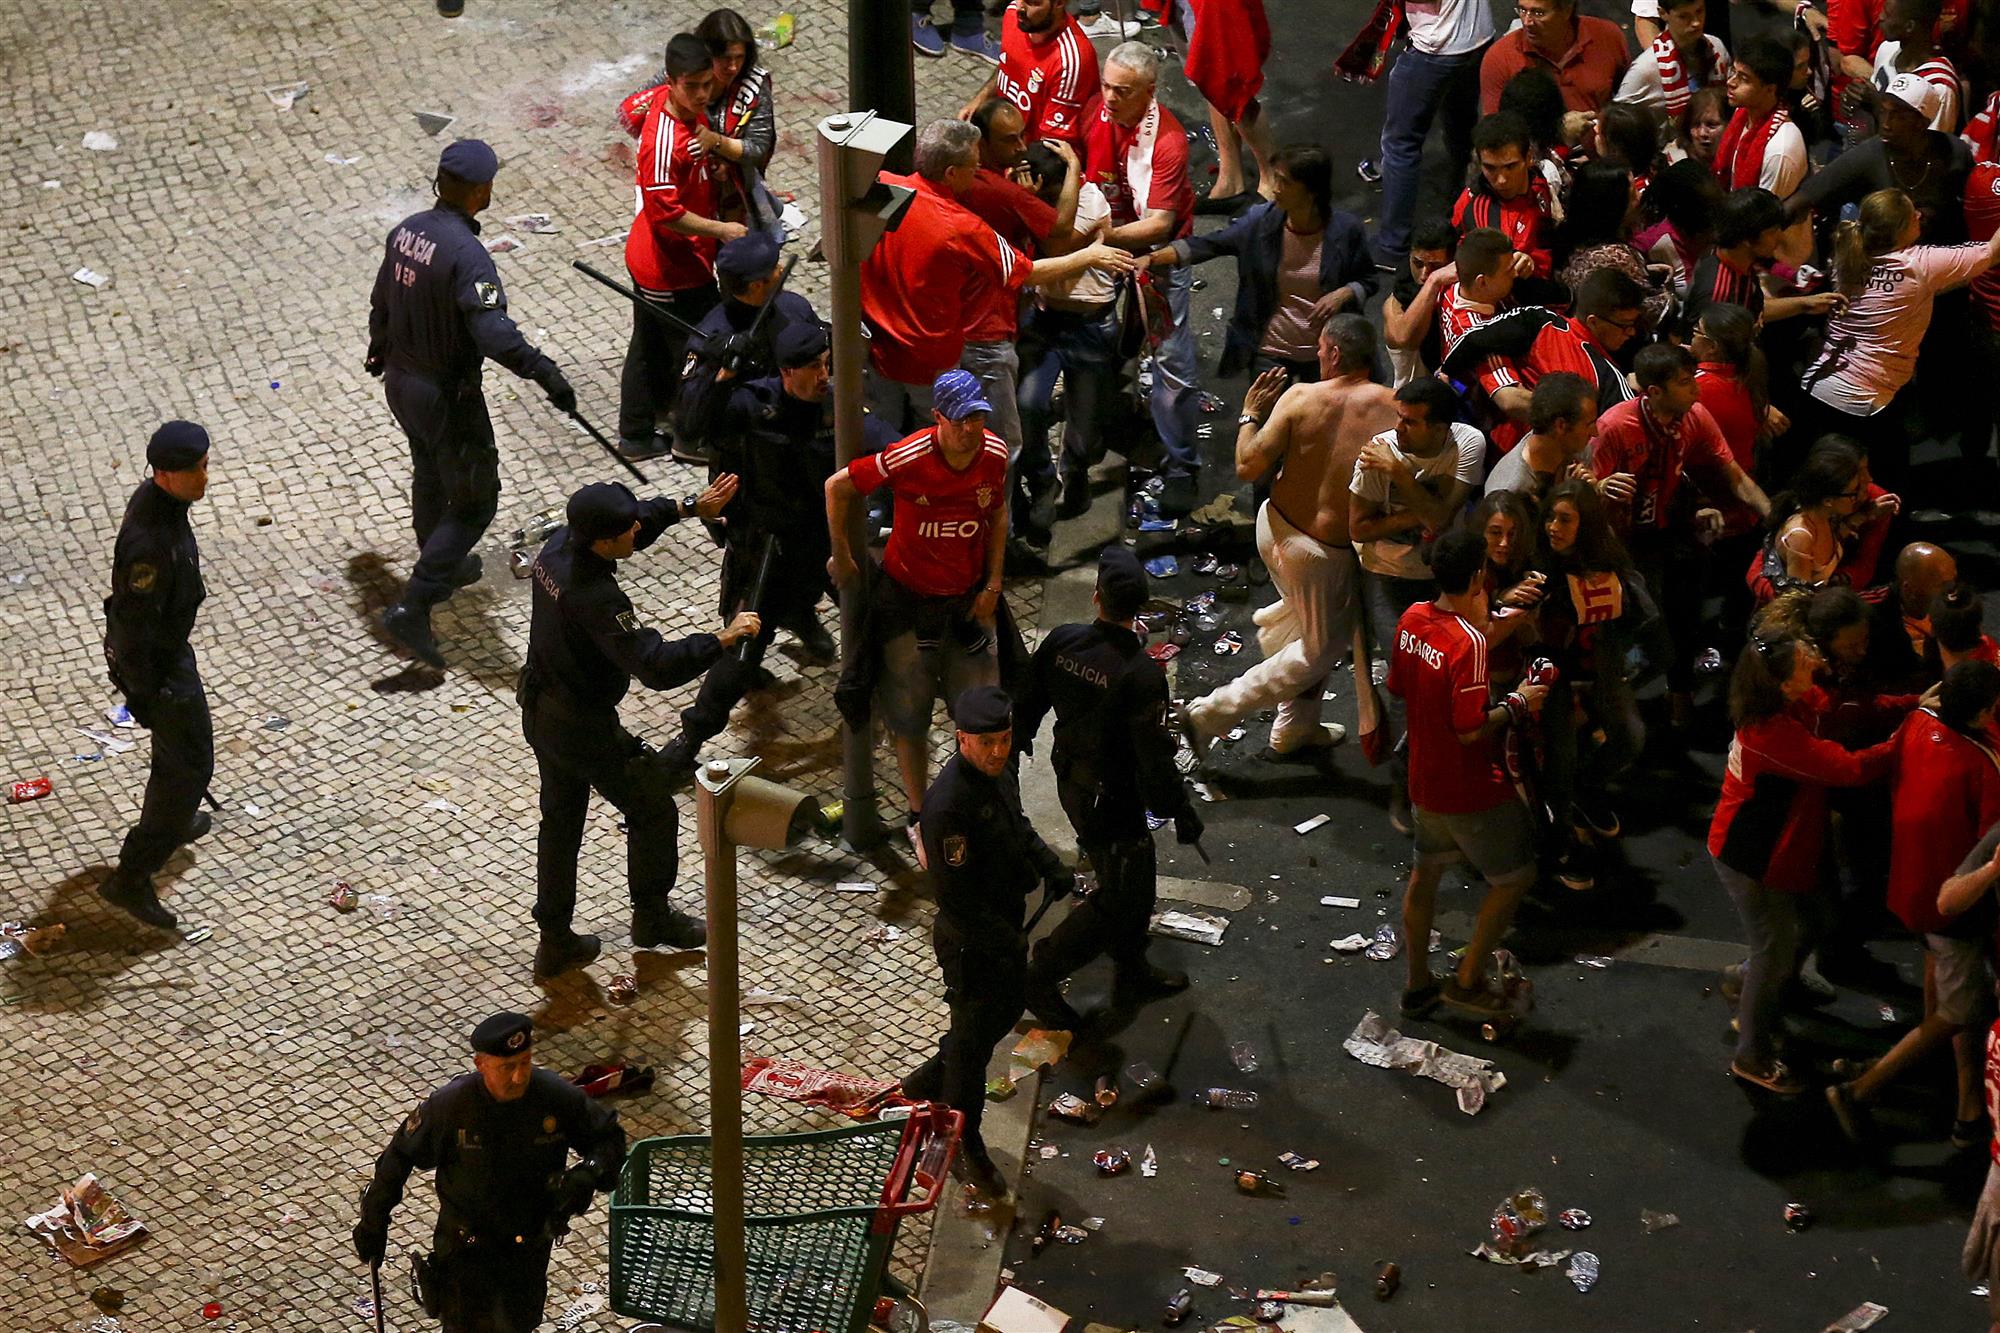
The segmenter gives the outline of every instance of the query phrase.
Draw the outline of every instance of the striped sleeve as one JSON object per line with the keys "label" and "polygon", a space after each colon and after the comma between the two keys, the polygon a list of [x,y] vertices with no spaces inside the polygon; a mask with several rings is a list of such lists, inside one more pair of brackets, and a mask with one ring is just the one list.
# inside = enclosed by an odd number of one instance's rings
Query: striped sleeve
{"label": "striped sleeve", "polygon": [[1485,635],[1462,617],[1454,617],[1465,637],[1464,642],[1452,656],[1451,671],[1453,685],[1452,704],[1452,728],[1459,733],[1474,731],[1484,725],[1489,707],[1487,653],[1487,641]]}

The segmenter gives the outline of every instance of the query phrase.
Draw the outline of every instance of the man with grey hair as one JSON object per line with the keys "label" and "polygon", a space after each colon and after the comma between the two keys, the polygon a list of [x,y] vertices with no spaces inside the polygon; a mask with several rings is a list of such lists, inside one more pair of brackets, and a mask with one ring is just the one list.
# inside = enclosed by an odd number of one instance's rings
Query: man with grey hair
{"label": "man with grey hair", "polygon": [[[1131,251],[1150,252],[1191,234],[1194,198],[1189,176],[1185,133],[1179,122],[1156,98],[1159,57],[1154,49],[1140,42],[1125,42],[1107,56],[1100,76],[1100,106],[1086,122],[1083,155],[1087,179],[1099,184],[1111,206],[1112,226],[1103,239]],[[1193,424],[1197,410],[1196,355],[1189,309],[1191,269],[1178,266],[1153,272],[1151,280],[1166,300],[1174,326],[1154,349],[1150,411],[1166,452],[1165,489],[1159,499],[1163,513],[1183,515],[1199,505],[1199,461]]]}
{"label": "man with grey hair", "polygon": [[960,202],[977,174],[980,130],[964,121],[940,120],[924,126],[917,139],[914,176],[883,173],[881,180],[916,192],[899,226],[884,235],[861,268],[862,308],[870,332],[869,407],[886,425],[900,433],[931,415],[931,387],[938,375],[961,364],[968,333],[996,303],[1015,301],[1022,286],[1057,283],[1093,267],[1129,273],[1137,263],[1127,249],[1098,242],[1062,256],[1031,260]]}

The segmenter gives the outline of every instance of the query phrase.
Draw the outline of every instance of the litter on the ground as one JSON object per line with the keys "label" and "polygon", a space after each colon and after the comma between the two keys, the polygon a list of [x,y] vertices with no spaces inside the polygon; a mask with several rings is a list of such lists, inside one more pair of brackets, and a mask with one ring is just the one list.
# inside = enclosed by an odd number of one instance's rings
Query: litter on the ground
{"label": "litter on the ground", "polygon": [[1586,1293],[1595,1285],[1599,1275],[1599,1260],[1597,1255],[1588,1251],[1579,1251],[1572,1255],[1565,1271],[1566,1275],[1579,1291]]}
{"label": "litter on the ground", "polygon": [[21,953],[38,956],[51,952],[60,944],[66,933],[65,925],[58,923],[37,927],[21,922],[0,922],[0,959],[17,956]]}
{"label": "litter on the ground", "polygon": [[891,1099],[898,1085],[893,1081],[879,1081],[782,1058],[758,1057],[745,1061],[742,1083],[743,1090],[843,1112],[853,1118],[866,1118]]}
{"label": "litter on the ground", "polygon": [[1395,926],[1386,923],[1377,927],[1364,951],[1366,957],[1374,961],[1385,961],[1395,958],[1401,949],[1400,936]]}
{"label": "litter on the ground", "polygon": [[71,275],[74,281],[98,289],[105,287],[112,280],[109,276],[96,271],[86,266],[78,269]]}
{"label": "litter on the ground", "polygon": [[1669,1212],[1661,1212],[1642,1208],[1640,1218],[1642,1232],[1648,1235],[1680,1225],[1680,1220],[1676,1214]]}
{"label": "litter on the ground", "polygon": [[347,166],[356,163],[360,160],[359,155],[346,156],[334,152],[330,152],[324,155],[324,161],[335,166]]}
{"label": "litter on the ground", "polygon": [[105,711],[104,717],[115,726],[122,728],[132,728],[136,726],[136,720],[132,717],[128,705],[121,703]]}
{"label": "litter on the ground", "polygon": [[1607,969],[1613,961],[1610,957],[1599,955],[1577,955],[1575,962],[1587,967],[1600,970]]}
{"label": "litter on the ground", "polygon": [[1215,914],[1164,910],[1154,914],[1149,925],[1149,933],[1162,937],[1187,940],[1212,946],[1220,946],[1229,923],[1228,919]]}
{"label": "litter on the ground", "polygon": [[1321,906],[1326,906],[1347,909],[1357,909],[1360,905],[1360,899],[1355,897],[1335,896],[1323,896],[1320,900]]}
{"label": "litter on the ground", "polygon": [[1822,1333],[1856,1333],[1871,1328],[1889,1313],[1888,1308],[1872,1302],[1865,1302],[1826,1327]]}
{"label": "litter on the ground", "polygon": [[1466,1115],[1479,1113],[1490,1094],[1505,1086],[1506,1076],[1488,1060],[1462,1055],[1432,1042],[1406,1037],[1390,1027],[1385,1019],[1369,1009],[1343,1044],[1345,1051],[1364,1063],[1386,1069],[1402,1069],[1456,1089],[1458,1106]]}
{"label": "litter on the ground", "polygon": [[885,923],[872,928],[863,938],[864,942],[878,944],[889,944],[902,940],[903,933],[900,927]]}
{"label": "litter on the ground", "polygon": [[1353,953],[1362,952],[1369,947],[1370,941],[1368,937],[1355,933],[1329,942],[1329,947],[1340,953]]}
{"label": "litter on the ground", "polygon": [[535,234],[553,234],[560,230],[550,215],[545,213],[530,213],[506,218],[507,225],[515,230]]}
{"label": "litter on the ground", "polygon": [[1145,1148],[1140,1160],[1139,1167],[1140,1175],[1145,1178],[1152,1178],[1157,1177],[1159,1169],[1157,1156],[1150,1142]]}
{"label": "litter on the ground", "polygon": [[526,248],[526,241],[519,237],[509,234],[497,237],[483,243],[489,254],[500,255]]}
{"label": "litter on the ground", "polygon": [[577,248],[602,248],[617,244],[622,244],[628,239],[628,232],[621,231],[607,234],[603,236],[579,242]]}
{"label": "litter on the ground", "polygon": [[1296,834],[1305,835],[1330,822],[1331,816],[1323,812],[1293,826]]}
{"label": "litter on the ground", "polygon": [[88,150],[100,152],[116,151],[120,143],[115,135],[106,131],[90,131],[83,136],[82,147]]}
{"label": "litter on the ground", "polygon": [[795,202],[785,202],[780,215],[780,224],[785,233],[785,240],[790,241],[796,239],[804,232],[809,220],[804,211]]}
{"label": "litter on the ground", "polygon": [[306,96],[310,88],[309,83],[301,81],[293,84],[266,87],[263,91],[276,110],[283,112],[291,110],[297,101]]}
{"label": "litter on the ground", "polygon": [[877,891],[877,885],[867,881],[841,881],[835,885],[835,891],[840,893],[863,894],[873,893]]}
{"label": "litter on the ground", "polygon": [[739,1001],[740,1006],[791,1004],[801,1003],[801,997],[760,988],[753,988],[741,994]]}
{"label": "litter on the ground", "polygon": [[1221,1284],[1222,1274],[1192,1266],[1181,1269],[1186,1280],[1198,1286],[1213,1288]]}
{"label": "litter on the ground", "polygon": [[451,115],[416,110],[413,114],[419,126],[426,135],[435,136],[455,122],[456,117]]}
{"label": "litter on the ground", "polygon": [[1058,1096],[1050,1103],[1049,1112],[1056,1117],[1085,1125],[1095,1125],[1104,1112],[1095,1102],[1078,1097],[1073,1094],[1064,1093]]}
{"label": "litter on the ground", "polygon": [[1286,1151],[1278,1155],[1278,1161],[1293,1171],[1308,1172],[1318,1169],[1321,1164],[1317,1159],[1311,1159],[1292,1151]]}
{"label": "litter on the ground", "polygon": [[94,1174],[84,1174],[71,1185],[61,1187],[60,1196],[50,1208],[26,1219],[23,1224],[75,1267],[88,1267],[134,1246],[146,1235],[146,1227],[101,1186]]}
{"label": "litter on the ground", "polygon": [[1074,1036],[1067,1030],[1048,1030],[1036,1028],[1027,1032],[1012,1050],[1012,1058],[1030,1069],[1050,1068],[1064,1060]]}
{"label": "litter on the ground", "polygon": [[76,732],[97,743],[105,753],[124,753],[135,749],[135,742],[123,739],[107,732],[89,728],[76,728]]}
{"label": "litter on the ground", "polygon": [[636,1066],[624,1064],[591,1064],[569,1079],[589,1096],[599,1098],[616,1093],[637,1093],[651,1088],[655,1080],[654,1066]]}
{"label": "litter on the ground", "polygon": [[1576,1231],[1587,1229],[1592,1223],[1591,1215],[1583,1209],[1564,1209],[1558,1216],[1559,1224],[1566,1229]]}
{"label": "litter on the ground", "polygon": [[1162,555],[1146,561],[1145,568],[1148,574],[1154,577],[1171,577],[1179,573],[1179,562],[1173,555]]}
{"label": "litter on the ground", "polygon": [[771,22],[759,26],[755,34],[758,40],[767,46],[781,49],[790,45],[794,39],[796,27],[796,16],[787,10],[778,14]]}
{"label": "litter on the ground", "polygon": [[183,943],[199,943],[205,941],[213,935],[213,927],[204,925],[182,932],[181,939]]}

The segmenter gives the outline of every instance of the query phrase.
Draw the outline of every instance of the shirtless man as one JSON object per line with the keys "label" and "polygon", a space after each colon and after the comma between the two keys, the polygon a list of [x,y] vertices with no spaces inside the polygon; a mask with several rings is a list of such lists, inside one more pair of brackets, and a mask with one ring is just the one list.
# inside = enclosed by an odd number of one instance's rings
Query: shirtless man
{"label": "shirtless man", "polygon": [[1377,350],[1376,328],[1362,316],[1341,313],[1323,325],[1317,347],[1320,381],[1288,387],[1282,368],[1264,372],[1246,394],[1235,451],[1238,478],[1253,482],[1276,469],[1270,496],[1257,515],[1257,544],[1281,599],[1255,613],[1264,659],[1228,684],[1177,709],[1177,724],[1201,760],[1216,738],[1262,708],[1277,706],[1269,744],[1277,754],[1338,743],[1346,734],[1341,725],[1320,722],[1322,680],[1351,644],[1356,621],[1358,562],[1348,535],[1348,489],[1357,459],[1368,440],[1396,424],[1392,390],[1369,381]]}

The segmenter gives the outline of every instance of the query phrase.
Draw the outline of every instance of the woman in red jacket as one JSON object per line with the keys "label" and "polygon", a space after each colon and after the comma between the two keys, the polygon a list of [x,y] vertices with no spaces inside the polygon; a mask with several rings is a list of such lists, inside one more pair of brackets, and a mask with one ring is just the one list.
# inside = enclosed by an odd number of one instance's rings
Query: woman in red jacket
{"label": "woman in red jacket", "polygon": [[1718,876],[1739,910],[1750,946],[1737,1003],[1739,1033],[1731,1074],[1780,1094],[1797,1094],[1804,1085],[1773,1053],[1780,995],[1798,968],[1803,918],[1818,909],[1818,874],[1827,821],[1826,797],[1829,786],[1861,786],[1886,776],[1894,753],[1892,741],[1857,752],[1815,736],[1813,726],[1821,695],[1812,679],[1820,658],[1807,640],[1795,637],[1753,635],[1737,662],[1729,686],[1729,709],[1736,730],[1707,844]]}
{"label": "woman in red jacket", "polygon": [[1860,1078],[1824,1090],[1844,1133],[1857,1143],[1863,1138],[1864,1112],[1887,1085],[1950,1039],[1957,1057],[1958,1083],[1953,1145],[1963,1150],[1986,1140],[1981,1105],[1982,1035],[1972,1026],[1986,1008],[1992,989],[1989,961],[1994,923],[1990,897],[1980,910],[1949,918],[1939,911],[1937,891],[2000,815],[2000,760],[1987,735],[2000,694],[2000,667],[1968,660],[1947,671],[1935,705],[1914,711],[1896,734],[1891,816],[1893,831],[1886,903],[1907,928],[1921,936],[1926,946],[1923,1019]]}

